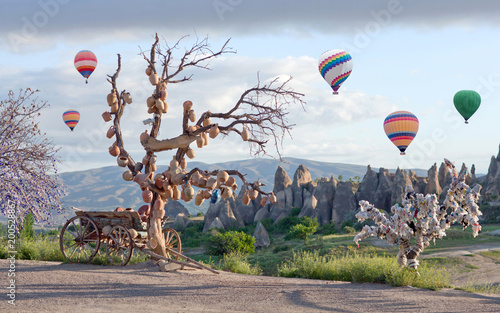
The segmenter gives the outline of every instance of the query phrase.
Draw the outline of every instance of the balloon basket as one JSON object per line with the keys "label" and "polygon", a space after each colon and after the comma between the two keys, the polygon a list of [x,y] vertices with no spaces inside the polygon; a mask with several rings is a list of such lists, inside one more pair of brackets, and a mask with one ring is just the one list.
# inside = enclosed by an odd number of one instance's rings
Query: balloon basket
{"label": "balloon basket", "polygon": [[466,119],[465,124],[468,124],[468,121]]}
{"label": "balloon basket", "polygon": [[333,91],[332,94],[334,95],[338,95],[338,91]]}
{"label": "balloon basket", "polygon": [[401,152],[400,155],[406,155],[406,153],[405,152]]}

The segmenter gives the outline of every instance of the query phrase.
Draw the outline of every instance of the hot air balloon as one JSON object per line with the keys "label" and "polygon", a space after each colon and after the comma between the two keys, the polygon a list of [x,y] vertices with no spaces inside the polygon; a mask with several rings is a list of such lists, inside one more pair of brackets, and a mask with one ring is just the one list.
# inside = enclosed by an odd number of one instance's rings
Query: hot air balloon
{"label": "hot air balloon", "polygon": [[86,83],[88,83],[88,78],[93,72],[96,67],[97,63],[97,59],[93,52],[92,52],[88,50],[83,50],[79,52],[78,52],[75,57],[74,62],[75,67],[82,76],[86,79]]}
{"label": "hot air balloon", "polygon": [[416,116],[410,112],[406,111],[397,111],[390,114],[385,118],[384,123],[384,131],[388,137],[397,148],[401,151],[400,155],[405,155],[405,151],[416,135],[418,131],[419,126],[419,122]]}
{"label": "hot air balloon", "polygon": [[477,92],[470,90],[462,90],[457,92],[454,96],[453,100],[455,107],[460,114],[464,117],[466,125],[468,124],[468,120],[476,111],[479,107],[481,102],[481,97]]}
{"label": "hot air balloon", "polygon": [[80,119],[80,114],[78,111],[74,110],[69,110],[65,112],[64,112],[62,116],[65,123],[71,130],[72,132],[78,123]]}
{"label": "hot air balloon", "polygon": [[330,50],[325,52],[320,56],[318,65],[320,73],[326,82],[330,85],[333,90],[333,94],[338,94],[338,90],[343,82],[348,78],[351,73],[353,65],[352,58],[348,52],[342,50],[336,49],[334,50]]}

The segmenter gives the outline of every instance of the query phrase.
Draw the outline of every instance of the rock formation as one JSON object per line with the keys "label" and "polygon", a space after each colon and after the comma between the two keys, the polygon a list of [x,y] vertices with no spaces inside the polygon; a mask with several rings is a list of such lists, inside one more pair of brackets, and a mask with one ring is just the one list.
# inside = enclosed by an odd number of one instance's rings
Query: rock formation
{"label": "rock formation", "polygon": [[259,221],[253,234],[255,238],[255,242],[254,246],[257,247],[268,247],[270,244],[270,238],[268,233],[262,223]]}

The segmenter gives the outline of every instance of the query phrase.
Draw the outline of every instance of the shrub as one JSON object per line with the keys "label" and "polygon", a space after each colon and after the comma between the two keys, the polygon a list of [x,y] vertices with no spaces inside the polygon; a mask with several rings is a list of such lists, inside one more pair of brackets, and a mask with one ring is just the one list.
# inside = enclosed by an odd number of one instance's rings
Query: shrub
{"label": "shrub", "polygon": [[323,235],[330,235],[337,234],[337,232],[336,227],[334,223],[327,223],[329,224],[322,225],[322,226],[318,228],[317,232]]}
{"label": "shrub", "polygon": [[293,226],[291,228],[287,235],[285,236],[285,240],[297,238],[298,239],[302,239],[307,242],[310,236],[315,233],[319,224],[316,220],[317,219],[312,219],[309,217],[303,217],[305,218],[301,219],[301,223]]}
{"label": "shrub", "polygon": [[228,231],[226,232],[214,232],[208,239],[206,246],[207,253],[213,255],[224,255],[232,252],[255,253],[255,238],[252,236],[239,231]]}
{"label": "shrub", "polygon": [[221,261],[220,266],[217,267],[221,270],[230,271],[230,272],[251,275],[260,275],[263,271],[257,266],[253,266],[248,262],[247,255],[239,251],[237,252],[233,252],[225,255]]}
{"label": "shrub", "polygon": [[33,227],[34,221],[34,217],[32,213],[28,213],[25,217],[23,224],[22,230],[20,232],[20,236],[21,240],[26,241],[26,240],[31,241],[34,239],[35,233]]}
{"label": "shrub", "polygon": [[203,212],[199,212],[195,215],[199,217],[201,216],[204,216]]}
{"label": "shrub", "polygon": [[349,226],[344,226],[342,229],[343,233],[346,234],[353,234],[357,232],[353,227]]}

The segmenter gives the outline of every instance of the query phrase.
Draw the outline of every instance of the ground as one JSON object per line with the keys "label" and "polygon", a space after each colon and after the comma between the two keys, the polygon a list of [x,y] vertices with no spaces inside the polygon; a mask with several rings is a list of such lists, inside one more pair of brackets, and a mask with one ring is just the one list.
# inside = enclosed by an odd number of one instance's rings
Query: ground
{"label": "ground", "polygon": [[[357,312],[498,312],[500,305],[500,295],[468,293],[464,291],[449,289],[438,291],[423,290],[410,287],[392,287],[382,284],[340,282],[245,275],[223,272],[217,275],[204,270],[179,270],[172,265],[173,272],[159,272],[158,267],[149,262],[121,267],[80,264],[65,264],[54,262],[16,260],[16,306],[9,305],[6,294],[0,304],[0,312],[130,312],[135,311],[180,312]],[[491,247],[470,247],[461,251],[452,251],[459,257],[473,258],[476,268],[467,273],[456,273],[455,282],[466,282],[476,279],[477,283],[499,282],[500,265],[476,255],[477,249],[491,249]],[[0,267],[3,274],[3,287],[8,287],[8,260],[0,260]]]}

